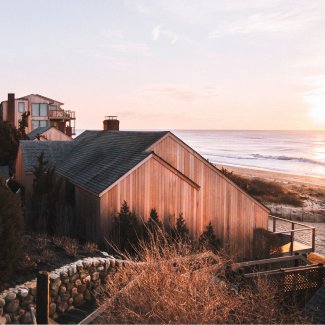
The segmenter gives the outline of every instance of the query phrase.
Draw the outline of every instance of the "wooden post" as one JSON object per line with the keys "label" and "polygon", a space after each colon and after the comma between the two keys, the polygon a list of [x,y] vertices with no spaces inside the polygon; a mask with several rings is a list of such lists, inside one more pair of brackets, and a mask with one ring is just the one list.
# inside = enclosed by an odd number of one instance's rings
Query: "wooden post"
{"label": "wooden post", "polygon": [[315,252],[315,228],[313,228],[312,231],[312,252]]}
{"label": "wooden post", "polygon": [[276,232],[276,218],[273,218],[273,232]]}
{"label": "wooden post", "polygon": [[37,276],[37,286],[36,307],[36,316],[37,324],[49,324],[49,276],[48,272],[44,271],[40,271]]}
{"label": "wooden post", "polygon": [[[291,238],[290,251],[290,255],[293,255],[294,237],[294,232],[291,232]],[[293,224],[292,222],[292,230],[294,230],[295,226],[294,222]]]}

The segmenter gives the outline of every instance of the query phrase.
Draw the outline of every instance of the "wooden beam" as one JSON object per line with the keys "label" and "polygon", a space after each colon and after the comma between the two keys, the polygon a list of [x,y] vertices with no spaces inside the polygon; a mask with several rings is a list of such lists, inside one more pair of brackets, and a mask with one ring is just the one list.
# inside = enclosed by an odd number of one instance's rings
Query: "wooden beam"
{"label": "wooden beam", "polygon": [[48,324],[49,322],[49,276],[48,272],[44,271],[40,271],[37,276],[37,285],[36,306],[36,316],[37,324]]}

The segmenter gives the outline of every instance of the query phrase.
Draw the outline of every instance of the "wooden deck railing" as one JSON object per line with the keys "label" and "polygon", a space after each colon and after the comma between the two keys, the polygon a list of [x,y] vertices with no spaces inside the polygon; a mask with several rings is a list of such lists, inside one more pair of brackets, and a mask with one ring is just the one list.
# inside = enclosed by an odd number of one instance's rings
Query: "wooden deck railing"
{"label": "wooden deck railing", "polygon": [[50,110],[49,113],[49,117],[55,119],[75,119],[75,113],[74,111],[66,110],[60,109],[62,110]]}
{"label": "wooden deck railing", "polygon": [[[308,232],[310,233],[311,245],[311,251],[314,252],[315,250],[315,227],[314,227],[298,222],[270,215],[270,217],[272,220],[272,230],[274,234],[290,234],[290,255],[293,255],[294,251],[294,245],[295,233],[302,232]],[[279,221],[290,224],[291,225],[289,230],[281,230],[277,231],[277,221]],[[296,225],[301,227],[299,229],[295,228]]]}

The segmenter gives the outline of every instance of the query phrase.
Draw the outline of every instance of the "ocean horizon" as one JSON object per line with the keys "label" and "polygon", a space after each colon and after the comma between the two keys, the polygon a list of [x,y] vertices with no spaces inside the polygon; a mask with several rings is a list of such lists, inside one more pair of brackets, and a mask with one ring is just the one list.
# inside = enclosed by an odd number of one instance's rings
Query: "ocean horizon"
{"label": "ocean horizon", "polygon": [[[231,130],[171,130],[174,134],[198,152],[212,163],[217,164],[255,169],[306,176],[325,177],[325,131],[263,131]],[[84,130],[78,129],[77,135],[81,134]]]}

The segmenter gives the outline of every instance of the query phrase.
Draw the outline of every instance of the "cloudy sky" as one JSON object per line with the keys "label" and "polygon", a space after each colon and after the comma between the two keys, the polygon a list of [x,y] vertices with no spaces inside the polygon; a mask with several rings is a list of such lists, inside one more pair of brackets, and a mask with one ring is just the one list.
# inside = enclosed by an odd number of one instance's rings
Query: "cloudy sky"
{"label": "cloudy sky", "polygon": [[17,96],[38,93],[64,102],[67,109],[75,110],[77,115],[77,128],[101,129],[104,115],[118,115],[123,129],[325,129],[325,1],[321,0],[152,0],[0,0],[0,100],[6,100],[7,92],[15,92]]}

